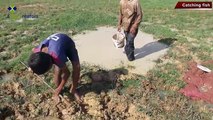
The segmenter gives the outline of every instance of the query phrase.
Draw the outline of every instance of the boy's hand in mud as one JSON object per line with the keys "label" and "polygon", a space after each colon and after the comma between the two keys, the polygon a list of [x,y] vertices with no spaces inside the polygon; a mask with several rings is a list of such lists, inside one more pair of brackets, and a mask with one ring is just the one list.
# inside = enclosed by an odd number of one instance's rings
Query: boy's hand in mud
{"label": "boy's hand in mud", "polygon": [[53,100],[58,104],[60,102],[60,98],[59,93],[60,95],[60,90],[59,89],[55,89],[54,93],[53,94]]}
{"label": "boy's hand in mud", "polygon": [[83,100],[80,94],[76,91],[75,92],[71,92],[71,95],[72,93],[75,99],[79,104],[83,102]]}
{"label": "boy's hand in mud", "polygon": [[61,101],[60,96],[55,94],[54,94],[52,98],[56,104],[60,103]]}

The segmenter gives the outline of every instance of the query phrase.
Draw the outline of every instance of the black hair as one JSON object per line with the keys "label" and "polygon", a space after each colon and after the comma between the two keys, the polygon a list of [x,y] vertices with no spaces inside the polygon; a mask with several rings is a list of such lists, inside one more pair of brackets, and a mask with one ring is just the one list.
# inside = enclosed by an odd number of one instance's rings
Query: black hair
{"label": "black hair", "polygon": [[29,56],[28,64],[30,68],[31,68],[34,73],[39,74],[37,75],[43,74],[49,70],[51,68],[52,64],[52,58],[49,54],[42,52],[39,52],[31,54],[30,58]]}

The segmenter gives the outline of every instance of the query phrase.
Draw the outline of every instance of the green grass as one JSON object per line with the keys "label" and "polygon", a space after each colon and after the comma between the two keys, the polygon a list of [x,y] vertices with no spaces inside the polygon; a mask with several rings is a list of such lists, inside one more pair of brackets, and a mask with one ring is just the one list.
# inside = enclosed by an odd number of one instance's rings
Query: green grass
{"label": "green grass", "polygon": [[175,64],[169,63],[161,65],[160,65],[151,71],[149,76],[150,78],[148,79],[151,79],[156,82],[158,88],[159,85],[159,87],[163,85],[164,86],[170,87],[173,86],[183,87],[184,84],[183,83],[181,80],[181,72],[177,69]]}
{"label": "green grass", "polygon": [[160,25],[156,25],[148,26],[149,25],[145,26],[144,25],[143,30],[148,33],[155,34],[156,37],[159,38],[175,38],[177,34],[176,32],[171,31],[169,27],[165,27]]}
{"label": "green grass", "polygon": [[141,86],[141,80],[124,80],[126,81],[122,81],[123,86],[124,88],[135,87],[137,88]]}
{"label": "green grass", "polygon": [[[114,23],[115,19],[115,17],[109,16],[104,15],[103,13],[90,11],[85,11],[85,12],[77,10],[72,10],[62,14],[56,16],[56,21],[53,21],[52,24],[56,26],[51,26],[53,27],[60,30],[69,30],[70,28],[74,31],[78,31],[76,32],[82,31],[88,29],[93,29],[97,26],[104,25],[112,23]],[[73,17],[74,16],[76,17]]]}

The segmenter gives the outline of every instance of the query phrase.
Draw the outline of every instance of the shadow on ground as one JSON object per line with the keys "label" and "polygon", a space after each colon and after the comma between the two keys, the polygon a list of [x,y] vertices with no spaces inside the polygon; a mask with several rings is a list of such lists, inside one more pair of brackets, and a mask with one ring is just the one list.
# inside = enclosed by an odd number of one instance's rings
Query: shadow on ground
{"label": "shadow on ground", "polygon": [[[79,85],[78,89],[77,89],[80,94],[84,96],[86,94],[90,92],[94,92],[98,94],[100,94],[102,91],[107,92],[116,88],[116,86],[119,86],[118,79],[119,79],[121,75],[126,75],[128,74],[128,70],[124,68],[115,68],[117,69],[107,70],[99,69],[95,71],[89,72],[87,72],[81,75],[81,83]],[[69,87],[65,87],[63,91],[62,90],[62,94],[64,94],[68,93],[70,86]],[[71,98],[73,98],[72,96]]]}
{"label": "shadow on ground", "polygon": [[103,92],[108,92],[108,91],[116,88],[117,81],[120,77],[122,75],[126,75],[128,74],[128,70],[124,68],[115,68],[117,69],[109,70],[103,70],[101,69],[96,71],[90,72],[88,72],[82,75],[81,78],[82,81],[81,86],[79,89],[80,93],[85,94],[89,92],[94,92],[99,94],[100,92],[105,91]]}
{"label": "shadow on ground", "polygon": [[135,51],[135,58],[138,59],[142,58],[153,53],[169,48],[173,43],[173,42],[177,40],[178,39],[172,38],[163,38],[165,39],[161,39],[155,42],[152,42],[147,44],[140,48],[136,48]]}

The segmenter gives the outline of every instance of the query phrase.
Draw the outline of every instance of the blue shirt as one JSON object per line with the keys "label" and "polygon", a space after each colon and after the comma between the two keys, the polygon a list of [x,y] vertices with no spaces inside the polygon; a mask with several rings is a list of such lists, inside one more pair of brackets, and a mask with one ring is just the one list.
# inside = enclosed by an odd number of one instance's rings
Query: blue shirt
{"label": "blue shirt", "polygon": [[79,62],[79,59],[77,49],[75,48],[75,44],[73,40],[68,36],[65,34],[60,33],[56,33],[56,34],[51,35],[43,41],[41,42],[39,46],[34,49],[34,52],[41,52],[41,49],[43,46],[48,47],[48,54],[52,56],[54,64],[56,64],[59,68],[63,67],[68,60],[67,58],[69,58],[69,60]]}

